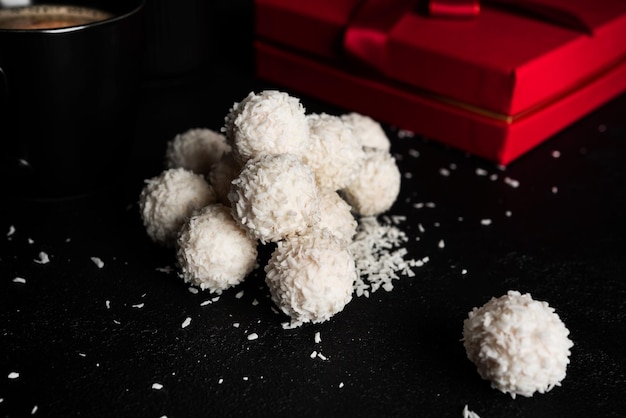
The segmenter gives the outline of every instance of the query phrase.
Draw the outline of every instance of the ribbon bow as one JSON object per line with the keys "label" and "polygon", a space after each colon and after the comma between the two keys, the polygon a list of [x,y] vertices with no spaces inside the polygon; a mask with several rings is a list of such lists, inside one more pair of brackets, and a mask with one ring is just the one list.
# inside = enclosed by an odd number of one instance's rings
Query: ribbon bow
{"label": "ribbon bow", "polygon": [[358,8],[346,30],[343,41],[345,49],[354,57],[380,71],[384,72],[386,47],[389,32],[398,21],[405,13],[414,12],[422,13],[434,18],[455,18],[469,19],[478,16],[480,12],[481,4],[497,8],[504,11],[516,13],[522,13],[547,22],[566,28],[592,35],[592,28],[578,16],[559,6],[559,0],[392,0],[365,0]]}

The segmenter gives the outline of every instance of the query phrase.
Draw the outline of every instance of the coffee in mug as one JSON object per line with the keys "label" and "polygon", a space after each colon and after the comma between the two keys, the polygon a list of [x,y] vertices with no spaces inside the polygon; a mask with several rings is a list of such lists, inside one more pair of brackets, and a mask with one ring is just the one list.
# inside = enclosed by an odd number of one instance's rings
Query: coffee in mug
{"label": "coffee in mug", "polygon": [[59,5],[34,5],[30,6],[0,9],[0,29],[19,30],[48,29],[53,29],[84,25],[112,18],[113,14],[105,11],[86,7]]}

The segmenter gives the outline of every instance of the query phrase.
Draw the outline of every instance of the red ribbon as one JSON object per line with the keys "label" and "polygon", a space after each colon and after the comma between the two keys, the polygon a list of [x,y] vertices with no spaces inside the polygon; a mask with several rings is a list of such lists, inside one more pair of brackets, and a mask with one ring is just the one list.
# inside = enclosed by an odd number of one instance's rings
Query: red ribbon
{"label": "red ribbon", "polygon": [[460,18],[470,18],[478,15],[480,11],[480,3],[476,0],[430,0],[428,3],[428,14],[437,17]]}
{"label": "red ribbon", "polygon": [[[343,41],[345,50],[352,56],[381,72],[385,72],[388,35],[393,27],[404,14],[421,10],[433,17],[440,18],[472,18],[480,14],[480,5],[479,0],[364,0],[358,8],[346,30]],[[574,14],[559,8],[559,0],[480,0],[482,2],[506,11],[524,13],[560,26],[586,33],[592,35],[592,30],[584,21]]]}

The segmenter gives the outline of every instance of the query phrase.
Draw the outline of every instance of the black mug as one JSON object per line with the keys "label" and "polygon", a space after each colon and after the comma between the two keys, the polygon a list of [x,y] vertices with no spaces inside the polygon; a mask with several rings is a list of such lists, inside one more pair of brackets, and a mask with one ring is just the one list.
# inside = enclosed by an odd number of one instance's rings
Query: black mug
{"label": "black mug", "polygon": [[141,70],[143,31],[142,20],[143,0],[67,0],[62,3],[48,0],[43,3],[31,0],[26,7],[7,7],[0,3],[0,190],[4,195],[43,199],[73,197],[92,193],[115,183],[123,171],[135,132],[138,93]]}

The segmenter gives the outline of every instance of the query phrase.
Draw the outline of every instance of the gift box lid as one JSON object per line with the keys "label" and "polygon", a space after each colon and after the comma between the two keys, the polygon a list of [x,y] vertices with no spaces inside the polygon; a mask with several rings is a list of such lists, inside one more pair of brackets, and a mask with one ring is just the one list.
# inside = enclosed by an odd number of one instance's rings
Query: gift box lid
{"label": "gift box lid", "polygon": [[[506,119],[519,118],[556,100],[603,74],[626,58],[626,0],[549,0],[505,1],[516,4],[492,6],[492,1],[482,5],[479,15],[468,19],[453,19],[428,16],[418,12],[413,2],[401,0],[403,11],[390,23],[380,4],[388,6],[396,1],[366,0],[320,0],[301,2],[286,0],[257,0],[256,31],[258,37],[312,54],[341,66],[353,65],[353,57],[357,56],[364,71],[377,70],[377,77],[423,90],[425,94],[437,95],[446,100]],[[367,28],[372,16],[381,16],[384,40],[371,53],[367,37],[380,36],[378,22]],[[572,19],[576,21],[577,28],[570,24]],[[365,53],[358,49],[364,44]],[[525,8],[529,2],[534,8]],[[357,42],[350,38],[356,36]]]}

